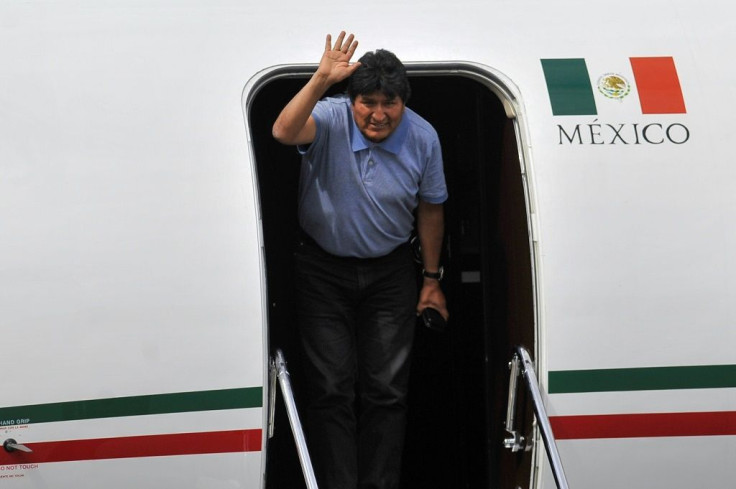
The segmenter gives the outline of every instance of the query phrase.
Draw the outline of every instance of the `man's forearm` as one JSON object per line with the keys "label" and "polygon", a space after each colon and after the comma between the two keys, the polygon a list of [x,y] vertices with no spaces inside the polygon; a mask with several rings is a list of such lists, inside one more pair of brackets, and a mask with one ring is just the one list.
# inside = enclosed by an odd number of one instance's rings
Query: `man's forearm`
{"label": "man's forearm", "polygon": [[423,264],[426,271],[435,273],[439,270],[440,262],[440,258],[444,233],[444,213],[442,204],[431,204],[420,201],[417,214],[417,230],[421,245]]}
{"label": "man's forearm", "polygon": [[284,108],[273,125],[272,132],[275,139],[284,144],[305,144],[310,142],[314,135],[304,131],[314,107],[330,86],[326,79],[316,72],[306,84],[292,99]]}
{"label": "man's forearm", "polygon": [[[430,204],[420,200],[417,216],[417,229],[421,245],[424,268],[428,273],[435,273],[439,271],[443,237],[444,233],[444,213],[442,204]],[[434,278],[425,277],[420,292],[417,307],[417,314],[421,314],[426,308],[432,308],[437,310],[446,321],[449,317],[445,297],[438,280]]]}

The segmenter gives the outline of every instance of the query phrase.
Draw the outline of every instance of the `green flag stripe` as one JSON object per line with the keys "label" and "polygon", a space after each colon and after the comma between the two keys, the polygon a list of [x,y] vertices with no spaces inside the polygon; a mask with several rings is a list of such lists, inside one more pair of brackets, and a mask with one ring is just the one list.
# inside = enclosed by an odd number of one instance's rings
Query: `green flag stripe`
{"label": "green flag stripe", "polygon": [[203,411],[262,407],[262,387],[252,387],[220,390],[162,394],[91,400],[74,401],[0,408],[0,425],[17,424],[29,424],[90,419]]}
{"label": "green flag stripe", "polygon": [[553,115],[596,115],[597,111],[590,78],[585,60],[580,58],[572,59],[541,59],[542,66],[552,107]]}
{"label": "green flag stripe", "polygon": [[736,387],[736,365],[715,365],[713,366],[696,366],[641,368],[565,371],[553,371],[549,373],[549,394],[570,393],[624,391],[729,388]]}

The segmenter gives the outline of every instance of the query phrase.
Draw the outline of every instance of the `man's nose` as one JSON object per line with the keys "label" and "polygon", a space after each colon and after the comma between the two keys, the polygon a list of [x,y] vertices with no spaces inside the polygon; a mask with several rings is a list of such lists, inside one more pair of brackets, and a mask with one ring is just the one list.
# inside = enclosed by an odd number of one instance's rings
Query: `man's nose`
{"label": "man's nose", "polygon": [[385,112],[383,107],[379,105],[380,106],[377,106],[373,113],[374,120],[381,121],[385,120],[386,116]]}

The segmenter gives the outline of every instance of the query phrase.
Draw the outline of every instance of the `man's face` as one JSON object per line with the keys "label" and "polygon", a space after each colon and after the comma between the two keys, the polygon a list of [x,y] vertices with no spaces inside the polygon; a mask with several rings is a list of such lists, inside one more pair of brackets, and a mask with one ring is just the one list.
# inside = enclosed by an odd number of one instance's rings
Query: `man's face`
{"label": "man's face", "polygon": [[369,140],[377,143],[387,138],[398,126],[403,115],[405,106],[402,100],[397,96],[392,99],[390,99],[380,92],[375,92],[367,95],[358,95],[353,104],[353,115],[357,126],[363,135]]}

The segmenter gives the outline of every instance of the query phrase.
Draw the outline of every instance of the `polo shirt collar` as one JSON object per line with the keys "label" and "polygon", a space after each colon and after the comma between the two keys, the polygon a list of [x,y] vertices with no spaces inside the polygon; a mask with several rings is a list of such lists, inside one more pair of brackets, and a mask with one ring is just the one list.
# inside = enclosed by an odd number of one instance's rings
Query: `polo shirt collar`
{"label": "polo shirt collar", "polygon": [[389,137],[380,143],[374,143],[366,139],[360,131],[356,124],[351,109],[350,113],[351,129],[351,148],[353,152],[357,152],[366,149],[374,147],[378,147],[395,155],[399,153],[406,139],[408,133],[409,125],[407,114],[407,109],[405,108],[399,125]]}

